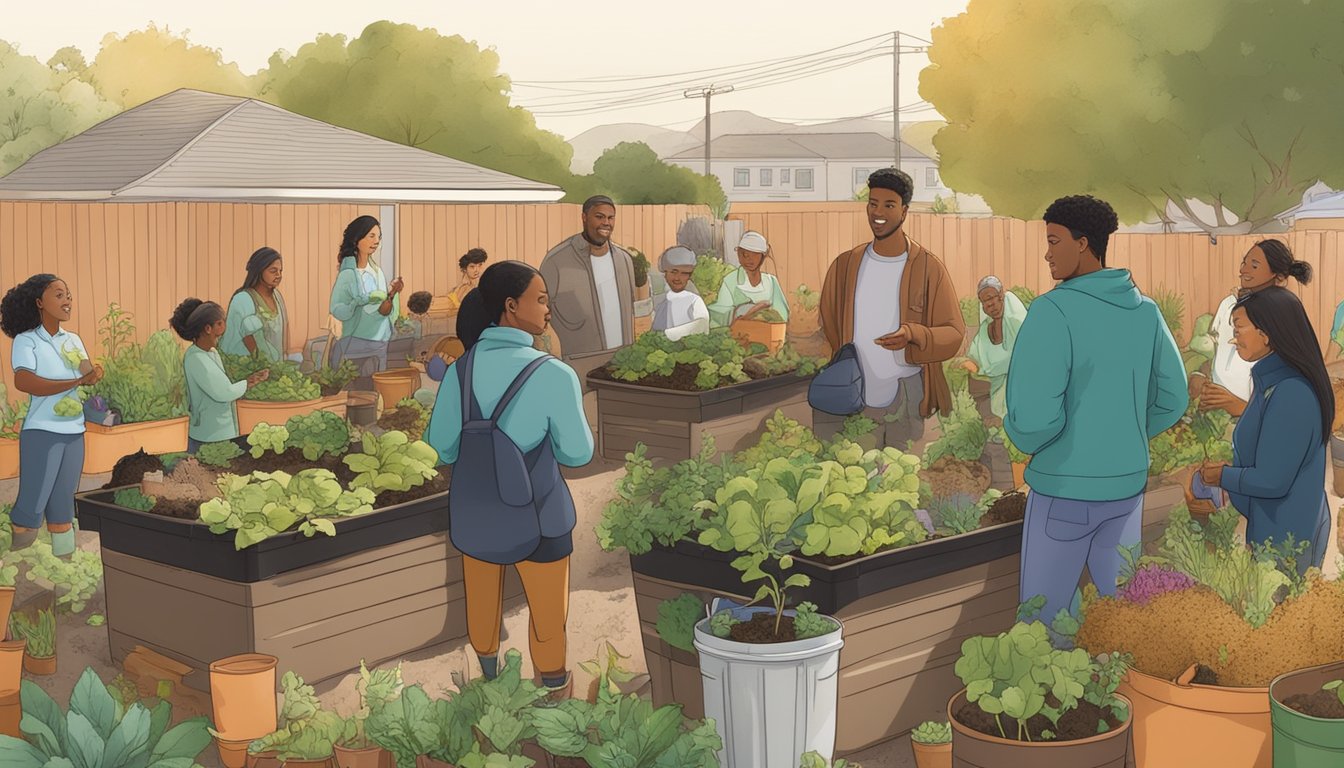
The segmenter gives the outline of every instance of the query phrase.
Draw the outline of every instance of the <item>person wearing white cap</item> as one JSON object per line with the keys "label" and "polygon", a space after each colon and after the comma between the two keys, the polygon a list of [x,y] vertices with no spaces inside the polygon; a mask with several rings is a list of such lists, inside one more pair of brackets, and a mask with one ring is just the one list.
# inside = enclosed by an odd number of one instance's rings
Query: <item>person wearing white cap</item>
{"label": "person wearing white cap", "polygon": [[664,274],[669,290],[663,302],[656,308],[651,330],[663,332],[673,342],[693,334],[704,333],[709,330],[710,318],[709,312],[702,298],[686,289],[695,268],[696,254],[685,246],[674,246],[665,251],[660,258],[659,269]]}
{"label": "person wearing white cap", "polygon": [[774,308],[785,322],[789,319],[788,301],[778,280],[774,275],[762,272],[762,266],[769,253],[769,246],[764,236],[756,231],[746,231],[737,246],[740,268],[723,280],[715,301],[709,307],[711,322],[717,327],[727,326],[737,319],[752,316],[766,309]]}

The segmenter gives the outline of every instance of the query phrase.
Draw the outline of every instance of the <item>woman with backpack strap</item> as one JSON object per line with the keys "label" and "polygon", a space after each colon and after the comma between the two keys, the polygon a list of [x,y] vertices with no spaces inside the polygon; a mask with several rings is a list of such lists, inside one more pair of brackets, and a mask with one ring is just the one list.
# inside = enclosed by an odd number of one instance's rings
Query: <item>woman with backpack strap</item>
{"label": "woman with backpack strap", "polygon": [[573,687],[567,664],[566,629],[572,532],[576,519],[574,503],[558,467],[586,465],[593,457],[594,441],[584,413],[579,379],[572,369],[557,359],[533,348],[534,337],[544,332],[551,318],[545,281],[535,269],[519,261],[503,261],[486,268],[477,287],[466,296],[458,314],[458,334],[467,352],[450,366],[443,379],[426,435],[443,463],[453,465],[449,534],[454,546],[462,552],[469,638],[487,679],[497,675],[505,565],[515,565],[524,587],[530,612],[530,651],[533,665],[554,700],[567,698]]}

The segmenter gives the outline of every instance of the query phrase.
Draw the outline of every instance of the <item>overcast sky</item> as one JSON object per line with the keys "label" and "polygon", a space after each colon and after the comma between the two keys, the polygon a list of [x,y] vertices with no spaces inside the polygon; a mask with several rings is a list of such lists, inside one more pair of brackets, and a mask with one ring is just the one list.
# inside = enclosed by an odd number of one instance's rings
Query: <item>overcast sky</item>
{"label": "overcast sky", "polygon": [[[517,81],[538,81],[542,87],[516,87],[514,101],[537,111],[539,125],[570,138],[593,126],[618,122],[645,122],[684,130],[703,117],[704,101],[677,98],[685,87],[666,88],[668,102],[608,112],[546,116],[563,108],[558,102],[588,96],[554,89],[592,90],[648,86],[650,81],[577,83],[555,81],[683,73],[806,55],[899,31],[926,38],[941,19],[964,12],[967,0],[904,0],[878,4],[818,2],[814,0],[680,0],[676,2],[558,3],[553,0],[474,1],[228,0],[205,2],[177,0],[69,0],[53,5],[27,0],[10,0],[0,36],[44,61],[56,50],[72,43],[92,59],[105,33],[124,34],[153,22],[216,49],[251,75],[278,49],[293,51],[322,32],[357,36],[367,24],[383,19],[437,29],[442,34],[457,34],[498,51],[503,71]],[[789,82],[755,81],[764,86],[714,98],[714,110],[739,109],[799,123],[864,115],[892,108],[892,59],[889,54],[853,64],[857,59],[891,50],[879,40],[843,48],[826,61],[804,60],[793,75],[846,64],[844,68]],[[901,104],[922,107],[917,91],[918,70],[928,63],[923,53],[902,55]],[[903,121],[938,117],[928,109],[903,113]],[[732,84],[706,75],[704,84]],[[603,105],[625,94],[601,98]]]}

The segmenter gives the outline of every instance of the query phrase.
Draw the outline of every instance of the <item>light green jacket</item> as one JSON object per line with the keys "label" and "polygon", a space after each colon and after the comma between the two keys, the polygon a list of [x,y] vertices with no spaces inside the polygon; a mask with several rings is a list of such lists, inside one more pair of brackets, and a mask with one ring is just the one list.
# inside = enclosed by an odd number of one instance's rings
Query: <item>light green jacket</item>
{"label": "light green jacket", "polygon": [[287,316],[284,302],[280,293],[275,291],[277,311],[273,316],[266,305],[249,289],[235,294],[229,303],[226,330],[219,344],[220,351],[224,354],[239,356],[251,355],[244,343],[245,338],[252,337],[257,345],[258,355],[270,360],[277,361],[284,359],[285,335]]}
{"label": "light green jacket", "polygon": [[190,416],[189,436],[194,440],[204,443],[215,442],[236,438],[239,434],[238,422],[235,403],[247,392],[247,381],[232,382],[228,377],[217,349],[207,352],[193,343],[185,350],[184,361]]}
{"label": "light green jacket", "polygon": [[789,316],[789,309],[787,299],[776,276],[766,273],[761,274],[761,283],[757,286],[751,285],[744,269],[739,268],[725,278],[717,294],[715,301],[708,307],[712,325],[716,327],[725,327],[733,321],[739,310],[743,310],[760,301],[769,301],[772,307],[787,321]]}
{"label": "light green jacket", "polygon": [[341,263],[330,301],[330,313],[342,323],[342,338],[352,337],[377,342],[388,342],[393,334],[393,324],[400,313],[399,296],[393,299],[392,311],[386,317],[377,311],[381,302],[370,299],[369,294],[375,289],[387,293],[388,283],[382,270],[372,262],[372,286],[362,279],[354,257],[347,257]]}
{"label": "light green jacket", "polygon": [[1001,419],[1007,416],[1006,390],[1009,366],[1018,332],[1027,314],[1027,309],[1018,297],[1007,289],[1003,293],[1004,309],[1002,323],[1002,344],[995,345],[989,338],[990,319],[981,307],[980,312],[980,327],[969,347],[968,357],[976,363],[979,375],[990,382],[990,407],[993,414]]}

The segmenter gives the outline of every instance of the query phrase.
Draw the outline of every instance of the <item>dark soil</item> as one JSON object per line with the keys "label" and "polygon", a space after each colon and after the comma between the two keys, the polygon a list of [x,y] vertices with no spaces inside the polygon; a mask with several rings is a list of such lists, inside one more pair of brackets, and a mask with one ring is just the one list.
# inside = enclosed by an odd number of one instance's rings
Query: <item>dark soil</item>
{"label": "dark soil", "polygon": [[588,764],[584,759],[575,757],[551,756],[551,765],[554,768],[588,768]]}
{"label": "dark soil", "polygon": [[1297,694],[1287,697],[1282,703],[1290,709],[1309,716],[1327,719],[1344,719],[1344,702],[1341,702],[1335,691],[1318,690],[1310,694]]}
{"label": "dark soil", "polygon": [[413,407],[399,407],[385,412],[377,421],[377,426],[383,430],[405,432],[412,441],[422,439],[424,430],[429,422],[424,411]]}
{"label": "dark soil", "polygon": [[[695,380],[699,373],[698,366],[687,364],[677,364],[671,376],[650,375],[636,382],[627,382],[616,379],[612,376],[609,369],[604,367],[593,370],[589,375],[593,378],[621,383],[627,383],[656,388],[690,392],[696,392],[707,391],[695,386]],[[767,376],[755,375],[743,368],[752,379],[770,378]],[[734,383],[726,379],[722,379],[718,387],[727,386]]]}
{"label": "dark soil", "polygon": [[1195,684],[1213,686],[1218,685],[1218,674],[1211,668],[1200,663],[1196,668],[1196,672],[1191,682]]}
{"label": "dark soil", "polygon": [[347,485],[357,475],[342,462],[343,456],[324,456],[315,461],[310,461],[304,457],[302,451],[296,448],[292,448],[279,455],[268,451],[259,459],[254,459],[250,453],[245,453],[232,461],[228,471],[234,474],[243,475],[256,471],[265,472],[283,471],[292,474],[307,469],[325,469],[331,471],[342,484]]}
{"label": "dark soil", "polygon": [[982,517],[980,523],[980,527],[987,527],[1024,520],[1027,500],[1025,495],[1016,491],[1012,491],[1003,495],[996,500]]}
{"label": "dark soil", "polygon": [[149,511],[153,514],[188,520],[194,520],[199,519],[199,503],[188,500],[157,500],[155,506]]}
{"label": "dark soil", "polygon": [[776,614],[772,613],[760,613],[753,616],[750,621],[737,624],[732,627],[730,635],[731,639],[738,642],[758,644],[767,644],[789,642],[797,639],[794,627],[794,618],[785,615],[779,623],[779,634],[775,633]]}
{"label": "dark soil", "polygon": [[450,483],[449,466],[440,466],[436,477],[419,486],[408,491],[385,491],[378,496],[376,504],[379,508],[385,508],[422,498],[449,490]]}
{"label": "dark soil", "polygon": [[162,471],[165,467],[159,457],[148,454],[141,449],[135,453],[125,456],[118,460],[114,466],[110,480],[102,489],[116,488],[131,485],[138,485],[142,482],[144,474],[148,472]]}
{"label": "dark soil", "polygon": [[961,461],[952,456],[944,456],[920,473],[929,484],[933,499],[949,499],[959,495],[966,495],[978,500],[988,490],[992,482],[992,476],[988,467],[980,462],[967,462]]}
{"label": "dark soil", "polygon": [[[1057,726],[1043,715],[1036,715],[1027,721],[1025,732],[1032,742],[1046,741],[1041,738],[1042,731],[1049,730],[1055,732],[1054,742],[1077,741],[1097,736],[1098,723],[1104,719],[1112,731],[1122,724],[1108,710],[1104,710],[1086,701],[1080,701],[1077,707],[1061,717]],[[987,735],[1014,740],[1024,741],[1029,739],[1019,739],[1017,722],[1005,715],[1000,715],[1000,720],[984,712],[975,704],[964,701],[955,713],[956,720],[968,728]],[[999,730],[999,721],[1003,723],[1003,735]],[[1054,697],[1047,697],[1047,701],[1054,704]]]}

